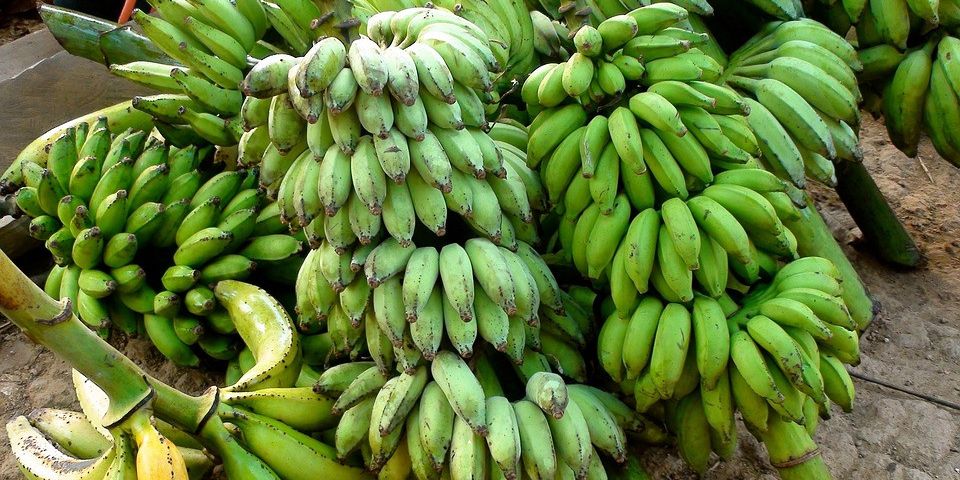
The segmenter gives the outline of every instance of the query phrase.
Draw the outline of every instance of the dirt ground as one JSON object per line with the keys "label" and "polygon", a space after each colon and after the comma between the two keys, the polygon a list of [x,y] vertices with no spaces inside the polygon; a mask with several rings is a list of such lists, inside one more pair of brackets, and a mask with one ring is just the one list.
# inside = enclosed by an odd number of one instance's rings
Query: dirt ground
{"label": "dirt ground", "polygon": [[[960,236],[960,171],[938,157],[927,140],[921,145],[921,160],[906,158],[889,143],[882,125],[866,118],[862,133],[865,162],[898,214],[907,221],[928,262],[916,271],[895,271],[855,248],[858,231],[833,192],[815,191],[820,208],[837,237],[842,241],[869,289],[884,309],[861,342],[863,360],[855,372],[956,404],[960,402]],[[960,411],[857,379],[857,400],[853,414],[835,412],[832,419],[823,423],[816,437],[828,465],[837,479],[884,479],[899,480],[960,479]],[[0,331],[0,423],[38,407],[77,408],[66,365],[13,330]],[[175,368],[167,363],[142,339],[117,342],[120,349],[150,372],[184,390],[196,393],[215,380],[217,375]],[[776,474],[766,461],[764,451],[743,429],[737,456],[730,462],[714,464],[705,479],[776,479]],[[641,457],[654,479],[696,479],[671,448],[647,448]],[[0,436],[0,479],[20,479],[5,434]]]}
{"label": "dirt ground", "polygon": [[38,15],[35,9],[31,8],[25,11],[17,13],[10,13],[4,12],[2,7],[0,7],[0,45],[4,44],[43,28],[43,24]]}

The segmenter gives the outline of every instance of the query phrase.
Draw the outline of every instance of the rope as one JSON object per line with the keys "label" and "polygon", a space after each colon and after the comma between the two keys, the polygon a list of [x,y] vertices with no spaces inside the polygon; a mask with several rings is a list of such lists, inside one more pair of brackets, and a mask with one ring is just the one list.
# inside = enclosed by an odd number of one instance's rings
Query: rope
{"label": "rope", "polygon": [[945,400],[926,394],[895,385],[882,380],[870,377],[866,375],[848,370],[848,373],[853,377],[867,382],[872,383],[897,391],[914,396],[927,401],[949,408],[960,411],[960,404]]}

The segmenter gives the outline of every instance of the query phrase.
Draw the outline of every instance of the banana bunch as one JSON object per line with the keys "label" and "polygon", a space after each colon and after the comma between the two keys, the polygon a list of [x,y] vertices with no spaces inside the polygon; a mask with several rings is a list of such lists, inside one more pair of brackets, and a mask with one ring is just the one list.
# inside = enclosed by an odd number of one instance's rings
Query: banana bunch
{"label": "banana bunch", "polygon": [[599,333],[597,350],[600,363],[625,394],[632,394],[639,413],[647,412],[659,402],[667,401],[667,425],[677,434],[680,453],[691,466],[702,472],[712,451],[727,459],[737,446],[733,412],[738,411],[752,431],[767,432],[771,423],[782,420],[804,426],[812,436],[820,416],[828,417],[831,402],[850,412],[854,396],[853,382],[843,365],[859,363],[858,332],[840,295],[843,291],[839,272],[830,261],[819,257],[807,257],[786,264],[768,282],[756,286],[738,302],[725,295],[718,299],[697,295],[691,304],[669,303],[650,295],[643,298],[628,319],[611,313]]}
{"label": "banana bunch", "polygon": [[302,229],[314,248],[324,239],[341,251],[358,242],[366,246],[385,233],[405,245],[410,243],[419,223],[438,236],[447,233],[448,209],[458,213],[479,233],[513,249],[516,239],[535,242],[534,212],[543,206],[539,183],[526,164],[524,151],[502,148],[487,135],[485,103],[494,97],[491,73],[501,66],[476,26],[445,10],[422,8],[397,12],[380,12],[386,30],[351,42],[348,47],[335,38],[323,38],[301,59],[278,53],[253,67],[241,86],[247,95],[240,117],[246,131],[239,143],[240,164],[260,166],[260,182],[270,198],[277,198],[284,219],[294,231]]}
{"label": "banana bunch", "polygon": [[243,96],[238,87],[248,66],[248,57],[260,55],[254,51],[265,48],[257,43],[269,26],[264,9],[260,2],[246,1],[237,5],[228,1],[195,2],[159,0],[151,2],[160,15],[154,16],[139,10],[134,11],[133,18],[149,41],[170,58],[168,63],[142,60],[110,65],[111,73],[161,92],[157,95],[134,98],[133,107],[152,115],[166,138],[180,146],[205,142],[223,146],[236,145],[240,135],[240,128],[236,118],[242,104]]}
{"label": "banana bunch", "polygon": [[320,366],[335,358],[364,356],[364,349],[383,373],[393,371],[396,363],[401,371],[412,372],[422,360],[432,361],[448,340],[454,351],[466,359],[473,355],[479,338],[517,363],[521,363],[527,347],[553,352],[567,367],[563,372],[572,378],[583,379],[586,375],[585,363],[573,345],[567,345],[566,340],[583,346],[590,323],[589,310],[574,304],[559,288],[553,274],[539,255],[528,244],[519,242],[516,253],[482,238],[472,238],[462,244],[450,243],[441,247],[404,245],[389,237],[371,249],[363,246],[339,254],[328,242],[309,252],[296,281],[297,311],[301,330],[316,331],[325,326],[324,338],[310,339],[311,344],[323,342],[323,352],[310,355]]}
{"label": "banana bunch", "polygon": [[856,73],[863,68],[856,51],[843,37],[834,33],[823,25],[810,19],[770,24],[732,55],[725,78],[728,83],[746,96],[750,112],[746,119],[759,143],[763,163],[771,170],[800,188],[804,186],[806,175],[828,186],[836,186],[835,161],[858,161],[862,155],[858,145],[859,103],[862,98]]}
{"label": "banana bunch", "polygon": [[893,0],[877,1],[848,0],[840,2],[829,10],[835,11],[825,17],[838,19],[834,22],[826,22],[840,27],[854,25],[856,30],[857,43],[860,49],[884,44],[893,46],[902,51],[916,44],[916,39],[926,33],[939,27],[950,29],[960,26],[960,4],[954,0]]}
{"label": "banana bunch", "polygon": [[256,170],[223,170],[229,158],[218,158],[211,147],[169,147],[147,131],[128,131],[112,136],[102,120],[68,129],[51,143],[46,169],[34,163],[24,163],[26,185],[16,192],[18,207],[31,218],[31,235],[45,242],[56,263],[47,278],[44,290],[54,298],[69,297],[83,323],[107,336],[111,325],[130,335],[145,331],[162,352],[181,365],[198,365],[199,359],[186,345],[198,344],[207,354],[216,358],[235,355],[232,326],[207,286],[226,279],[247,279],[258,266],[267,279],[281,283],[299,266],[302,243],[288,234],[276,204],[266,205],[256,187]]}
{"label": "banana bunch", "polygon": [[[462,48],[461,41],[468,41],[471,49],[475,48],[473,37],[482,44],[488,46],[500,67],[494,71],[500,74],[495,80],[498,92],[503,93],[511,88],[511,83],[517,78],[525,75],[538,64],[535,47],[535,32],[533,22],[522,0],[498,0],[491,2],[480,2],[473,0],[464,2],[443,1],[439,2],[405,1],[401,2],[364,1],[354,3],[354,12],[362,23],[361,32],[382,45],[405,45],[415,41],[420,33],[410,29],[418,30],[428,23],[469,23],[474,34],[467,33],[455,28],[432,27],[434,33],[422,34],[425,42],[433,44],[451,42],[453,48]],[[437,35],[442,31],[452,35],[453,39]]]}
{"label": "banana bunch", "polygon": [[573,32],[586,25],[596,25],[610,18],[627,13],[642,7],[648,7],[652,5],[656,8],[672,9],[677,7],[696,15],[708,16],[713,14],[714,9],[707,0],[645,0],[611,1],[607,0],[595,1],[576,0],[569,2],[562,2],[554,0],[539,0],[539,6],[534,4],[531,8],[531,12],[535,9],[545,14],[550,18],[561,22]]}
{"label": "banana bunch", "polygon": [[[587,108],[596,109],[613,105],[638,83],[646,88],[663,81],[691,82],[695,81],[714,82],[720,78],[723,68],[714,57],[703,52],[698,47],[711,45],[711,34],[696,32],[689,21],[690,16],[687,10],[668,3],[660,3],[608,18],[595,26],[585,25],[576,30],[573,39],[574,52],[566,60],[559,63],[545,63],[532,72],[521,88],[521,97],[533,114],[539,113],[542,109],[560,106],[570,98]],[[664,88],[670,100],[695,101],[699,107],[705,100],[702,95],[686,90],[678,97],[677,87]],[[567,51],[561,43],[549,48],[563,55]],[[543,29],[552,28],[548,23]]]}
{"label": "banana bunch", "polygon": [[865,71],[870,73],[863,81],[873,81],[872,85],[883,94],[878,100],[879,111],[883,114],[888,133],[894,145],[911,158],[916,156],[921,134],[926,132],[937,151],[941,156],[955,165],[960,165],[960,153],[953,128],[960,120],[960,102],[958,98],[960,83],[960,73],[954,55],[960,53],[960,39],[946,34],[941,37],[934,35],[922,47],[903,53],[886,46],[878,46],[863,50],[861,55],[865,62]]}
{"label": "banana bunch", "polygon": [[560,218],[557,235],[562,261],[570,263],[584,276],[600,284],[608,284],[615,309],[622,318],[628,317],[641,300],[643,294],[653,290],[669,302],[685,303],[691,301],[699,291],[712,298],[721,298],[727,290],[742,291],[763,277],[775,274],[777,258],[797,258],[797,240],[785,223],[801,214],[788,194],[788,186],[773,174],[761,169],[740,169],[718,173],[713,184],[697,195],[685,200],[676,197],[666,200],[657,208],[649,206],[634,214],[627,194],[618,193],[611,213],[604,213],[600,204],[586,197],[582,211]]}
{"label": "banana bunch", "polygon": [[534,32],[534,36],[533,45],[542,62],[551,59],[566,61],[569,57],[573,46],[570,40],[570,32],[564,23],[553,19],[547,15],[537,10],[533,10],[529,12]]}
{"label": "banana bunch", "polygon": [[622,464],[627,458],[627,432],[638,432],[648,425],[652,432],[657,429],[612,395],[587,385],[567,385],[562,378],[546,369],[533,368],[520,375],[518,383],[523,386],[513,401],[507,397],[500,379],[504,378],[487,355],[478,355],[471,366],[453,352],[440,351],[431,364],[396,376],[385,376],[376,367],[361,363],[340,364],[323,373],[314,387],[336,399],[333,409],[341,417],[334,433],[336,454],[343,462],[360,457],[368,470],[379,473],[380,478],[454,479],[485,478],[607,478],[600,454]]}

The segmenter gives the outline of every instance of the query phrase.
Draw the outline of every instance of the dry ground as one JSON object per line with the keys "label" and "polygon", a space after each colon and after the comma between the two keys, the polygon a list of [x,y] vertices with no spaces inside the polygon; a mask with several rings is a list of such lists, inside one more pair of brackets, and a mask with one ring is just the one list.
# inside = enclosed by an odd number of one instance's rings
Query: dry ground
{"label": "dry ground", "polygon": [[[854,370],[902,387],[960,404],[960,237],[960,172],[937,156],[927,141],[921,146],[921,161],[904,157],[887,140],[882,125],[867,118],[862,135],[867,165],[898,213],[906,220],[928,260],[924,267],[914,271],[894,271],[854,248],[858,232],[833,192],[817,191],[817,197],[822,211],[883,310],[862,342],[863,363]],[[816,434],[827,463],[838,479],[888,479],[895,480],[960,479],[960,412],[899,392],[857,380],[857,406],[852,414],[836,413]],[[41,406],[68,408],[76,405],[66,365],[16,331],[0,334],[0,423]],[[136,339],[117,345],[150,372],[184,390],[198,392],[217,376],[170,367],[143,339]],[[736,460],[712,466],[706,479],[775,479],[776,475],[766,462],[762,448],[744,432]],[[646,449],[643,458],[653,478],[686,479],[695,477],[670,448]],[[0,479],[19,479],[5,435],[0,435]]]}

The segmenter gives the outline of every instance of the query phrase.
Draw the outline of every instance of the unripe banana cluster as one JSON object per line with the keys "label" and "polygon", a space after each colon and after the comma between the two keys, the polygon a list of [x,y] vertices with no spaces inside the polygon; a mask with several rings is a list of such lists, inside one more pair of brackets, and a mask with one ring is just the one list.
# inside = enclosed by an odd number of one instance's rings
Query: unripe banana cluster
{"label": "unripe banana cluster", "polygon": [[[563,62],[543,64],[531,73],[521,89],[521,97],[534,114],[545,108],[556,107],[571,98],[588,109],[596,109],[614,103],[636,84],[648,87],[656,83],[668,80],[684,82],[698,81],[717,82],[723,69],[719,62],[696,47],[711,41],[709,34],[695,32],[687,21],[690,16],[685,9],[666,3],[659,3],[605,19],[596,26],[585,25],[577,30],[572,42],[576,51]],[[698,92],[689,92],[689,87],[683,91],[685,98]],[[674,91],[681,87],[670,87],[667,95],[675,95]],[[565,54],[561,46],[549,48]]]}
{"label": "unripe banana cluster", "polygon": [[311,339],[310,344],[324,344],[323,351],[309,355],[323,363],[336,358],[363,356],[362,346],[383,372],[393,371],[396,365],[401,371],[412,372],[422,359],[430,362],[447,345],[464,358],[470,358],[479,346],[478,339],[504,353],[517,364],[522,362],[526,348],[543,349],[566,361],[557,369],[572,378],[585,380],[586,368],[582,356],[565,354],[584,345],[584,334],[589,328],[591,315],[561,290],[548,266],[529,245],[520,242],[516,252],[497,246],[487,239],[473,238],[463,244],[451,243],[442,247],[403,245],[390,237],[373,248],[363,247],[339,255],[327,241],[309,253],[297,279],[298,314],[301,330],[314,332],[326,325],[323,340]]}
{"label": "unripe banana cluster", "polygon": [[[269,196],[277,198],[283,215],[293,229],[303,229],[314,247],[324,239],[341,252],[358,242],[364,246],[388,235],[408,246],[419,223],[436,235],[446,234],[448,211],[459,213],[476,232],[513,249],[518,239],[535,242],[534,211],[542,207],[537,177],[526,165],[524,152],[496,142],[486,133],[486,103],[494,92],[491,72],[501,68],[476,26],[449,12],[438,8],[416,8],[397,12],[383,12],[370,19],[371,38],[362,37],[346,45],[334,38],[324,38],[300,59],[279,53],[255,65],[241,86],[248,95],[241,112],[244,133],[239,146],[240,163],[260,166],[260,181]],[[373,32],[378,23],[387,30]]]}
{"label": "unripe banana cluster", "polygon": [[[577,0],[572,2],[564,2],[545,0],[540,0],[538,10],[550,18],[562,23],[564,29],[557,30],[558,33],[565,31],[577,31],[581,26],[590,25],[596,25],[606,20],[652,4],[673,4],[665,6],[668,8],[678,7],[696,15],[712,15],[714,10],[707,0],[667,0],[656,2],[645,0],[612,1],[608,0],[592,1]],[[535,30],[540,30],[536,25],[540,20],[534,19]],[[559,38],[565,38],[562,33]],[[549,33],[546,29],[541,31]],[[554,57],[558,55],[548,55]]]}
{"label": "unripe banana cluster", "polygon": [[159,17],[136,10],[133,17],[153,45],[169,58],[170,62],[140,61],[111,65],[111,73],[162,92],[158,95],[134,98],[133,107],[152,115],[165,139],[181,146],[204,141],[223,146],[235,145],[239,138],[239,127],[235,119],[240,110],[243,96],[237,87],[248,67],[248,55],[256,55],[257,41],[267,31],[268,25],[261,2],[250,1],[232,2],[217,0],[198,3],[166,1],[158,2]]}
{"label": "unripe banana cluster", "polygon": [[[414,23],[422,21],[445,23],[452,19],[440,19],[452,15],[463,19],[462,24],[472,24],[471,30],[480,34],[477,38],[487,45],[500,68],[495,70],[502,73],[493,79],[498,93],[507,90],[514,79],[527,73],[537,64],[536,52],[534,48],[534,28],[523,0],[501,0],[486,2],[471,0],[460,2],[443,1],[433,2],[414,1],[390,2],[367,0],[353,3],[353,11],[363,25],[361,32],[385,46],[398,36],[408,38],[407,42],[394,40],[394,44],[410,42],[416,40],[417,35],[410,36],[410,17],[422,17],[426,10],[435,10]],[[422,41],[429,44],[449,44],[449,48],[459,49],[475,47],[471,38],[462,36],[457,30],[440,27],[425,35]]]}
{"label": "unripe banana cluster", "polygon": [[955,128],[960,125],[960,96],[960,66],[954,56],[960,54],[960,38],[948,35],[939,36],[934,35],[920,48],[904,53],[889,45],[880,45],[860,51],[860,57],[864,63],[864,70],[861,74],[861,81],[872,82],[868,87],[872,93],[882,92],[882,97],[874,97],[876,109],[883,115],[889,136],[895,146],[910,157],[916,157],[922,133],[926,133],[940,155],[955,165],[960,165],[960,151]]}
{"label": "unripe banana cluster", "polygon": [[522,387],[518,400],[507,399],[501,379],[506,382],[504,372],[498,372],[489,355],[481,354],[470,365],[453,353],[446,351],[439,353],[431,364],[396,376],[385,375],[375,366],[363,363],[347,363],[329,369],[320,376],[314,388],[336,399],[332,411],[341,417],[334,434],[337,458],[346,463],[359,456],[367,469],[392,478],[438,479],[445,474],[454,479],[479,478],[606,478],[600,454],[620,464],[627,459],[626,432],[644,432],[648,438],[656,437],[658,428],[638,416],[634,410],[609,393],[584,385],[567,385],[561,377],[549,371],[549,364],[534,362],[518,369],[519,383]]}
{"label": "unripe banana cluster", "polygon": [[829,260],[817,257],[808,257],[786,264],[769,282],[754,288],[741,299],[742,307],[726,295],[717,300],[699,294],[691,304],[667,303],[654,296],[645,296],[627,317],[616,311],[607,318],[597,339],[600,364],[626,395],[633,396],[638,412],[645,413],[661,402],[667,402],[667,423],[678,436],[679,452],[696,471],[705,471],[711,450],[726,459],[736,449],[737,437],[734,414],[738,410],[750,429],[767,433],[769,421],[783,421],[801,425],[813,436],[820,416],[828,417],[831,401],[849,412],[855,395],[852,380],[842,364],[859,364],[859,346],[855,326],[841,297],[840,274]]}
{"label": "unripe banana cluster", "polygon": [[634,309],[641,295],[653,289],[666,301],[686,303],[693,300],[697,290],[713,298],[720,298],[727,289],[742,291],[758,281],[762,276],[777,272],[777,258],[797,258],[797,240],[783,222],[797,219],[800,213],[788,194],[784,183],[771,173],[760,169],[729,170],[717,175],[715,183],[698,195],[684,201],[675,197],[664,201],[658,210],[650,206],[633,215],[627,196],[619,194],[610,213],[604,213],[599,203],[590,203],[579,213],[561,218],[558,233],[561,258],[570,263],[585,277],[601,283],[609,283],[612,298],[617,310],[623,315]]}
{"label": "unripe banana cluster", "polygon": [[837,184],[834,161],[859,161],[862,156],[858,145],[859,103],[862,98],[856,73],[864,69],[854,48],[841,36],[815,21],[800,20],[775,24],[760,32],[732,55],[725,76],[727,83],[749,97],[745,100],[750,109],[747,120],[761,147],[762,161],[773,171],[799,188],[803,187],[806,175],[830,187]]}
{"label": "unripe banana cluster", "polygon": [[257,266],[269,279],[283,283],[286,273],[299,267],[301,242],[288,234],[276,204],[267,205],[256,188],[257,176],[254,170],[221,171],[228,160],[215,158],[210,147],[169,147],[148,132],[130,130],[111,136],[104,120],[67,129],[50,144],[46,168],[32,162],[24,166],[26,185],[16,193],[18,207],[31,218],[31,235],[43,241],[57,263],[47,277],[44,290],[54,298],[68,297],[83,322],[107,336],[111,326],[132,335],[144,329],[159,350],[180,365],[198,365],[199,359],[188,346],[198,344],[210,357],[228,359],[236,354],[232,323],[218,307],[209,285],[226,279],[247,279]]}

